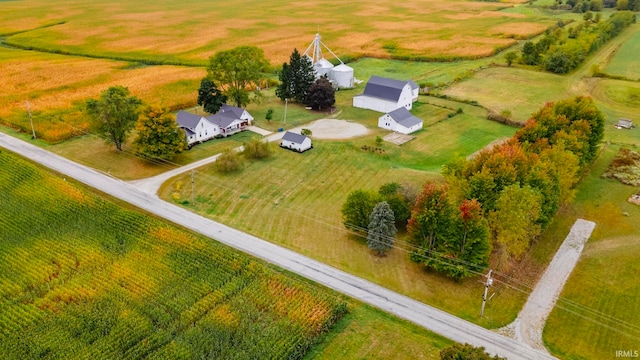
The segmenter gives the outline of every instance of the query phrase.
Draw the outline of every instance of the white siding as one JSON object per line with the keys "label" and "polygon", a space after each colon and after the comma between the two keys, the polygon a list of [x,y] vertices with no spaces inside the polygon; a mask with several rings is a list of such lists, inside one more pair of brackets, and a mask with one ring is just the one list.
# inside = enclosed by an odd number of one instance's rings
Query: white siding
{"label": "white siding", "polygon": [[282,146],[288,148],[294,149],[300,152],[301,152],[305,151],[311,148],[311,140],[310,138],[306,138],[303,142],[302,144],[297,143],[283,139],[281,145]]}

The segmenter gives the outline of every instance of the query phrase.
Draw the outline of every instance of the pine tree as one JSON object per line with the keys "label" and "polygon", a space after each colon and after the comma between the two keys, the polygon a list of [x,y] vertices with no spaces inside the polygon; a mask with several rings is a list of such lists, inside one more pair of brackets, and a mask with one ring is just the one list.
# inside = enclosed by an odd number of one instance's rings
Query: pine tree
{"label": "pine tree", "polygon": [[368,227],[367,245],[371,250],[375,251],[378,256],[383,256],[393,247],[394,241],[394,237],[397,231],[393,212],[387,202],[383,201],[376,205],[370,215],[370,221]]}
{"label": "pine tree", "polygon": [[288,99],[292,98],[292,93],[291,89],[292,85],[292,73],[291,68],[288,63],[283,63],[282,70],[279,74],[279,79],[280,83],[278,84],[275,92],[277,97],[284,101]]}
{"label": "pine tree", "polygon": [[305,103],[309,89],[315,80],[315,75],[312,63],[307,56],[301,56],[297,49],[292,52],[289,63],[283,63],[283,67],[279,77],[280,83],[276,90],[276,96],[282,100],[288,99],[292,99],[299,103]]}

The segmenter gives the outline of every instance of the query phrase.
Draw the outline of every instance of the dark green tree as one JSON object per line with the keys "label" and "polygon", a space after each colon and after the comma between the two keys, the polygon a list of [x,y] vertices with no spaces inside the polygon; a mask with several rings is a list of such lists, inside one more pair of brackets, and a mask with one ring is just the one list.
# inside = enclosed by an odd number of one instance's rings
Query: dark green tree
{"label": "dark green tree", "polygon": [[390,207],[389,204],[383,201],[377,204],[372,211],[369,218],[367,241],[367,246],[379,256],[383,256],[393,247],[394,241],[394,237],[397,231],[393,212]]}
{"label": "dark green tree", "polygon": [[251,89],[256,89],[264,77],[264,72],[268,69],[269,63],[265,56],[262,49],[252,46],[241,46],[230,50],[218,52],[214,56],[210,58],[209,66],[207,67],[208,77],[218,82],[224,88],[223,92],[236,106],[241,107],[247,105],[250,101],[249,93]]}
{"label": "dark green tree", "polygon": [[274,111],[271,108],[267,110],[265,117],[265,118],[269,123],[272,120]]}
{"label": "dark green tree", "polygon": [[316,80],[314,84],[310,87],[308,92],[306,101],[306,105],[311,107],[317,110],[321,110],[332,107],[335,103],[335,90],[329,80],[323,77]]}
{"label": "dark green tree", "polygon": [[293,98],[292,86],[293,80],[293,76],[291,66],[287,63],[283,63],[282,68],[279,74],[279,83],[276,88],[275,95],[283,101]]}
{"label": "dark green tree", "polygon": [[406,228],[407,223],[411,215],[411,210],[413,206],[412,200],[408,198],[406,189],[403,186],[396,182],[388,183],[381,186],[379,190],[379,194],[384,201],[388,203],[394,215],[396,226],[400,228]]}
{"label": "dark green tree", "polygon": [[276,90],[276,94],[281,100],[292,99],[299,103],[304,103],[306,99],[309,89],[315,80],[315,73],[310,59],[306,56],[301,56],[296,48],[290,56],[290,60],[288,64],[283,64],[283,69],[280,75],[280,83]]}
{"label": "dark green tree", "polygon": [[154,109],[148,106],[143,112],[136,125],[137,137],[135,141],[136,153],[141,156],[148,159],[153,159],[170,160],[185,149],[186,145],[186,139],[184,131],[179,129],[174,116],[164,110]]}
{"label": "dark green tree", "polygon": [[367,229],[370,221],[369,217],[373,209],[380,200],[380,197],[375,192],[362,190],[355,190],[348,195],[346,200],[342,207],[343,224],[348,229],[365,232]]}
{"label": "dark green tree", "polygon": [[114,143],[118,151],[122,151],[122,147],[131,131],[135,127],[139,114],[139,108],[142,103],[142,101],[136,97],[130,95],[128,88],[120,86],[114,86],[102,92],[99,99],[91,99],[87,101],[86,106],[87,112],[92,121],[92,125],[96,131],[105,137],[106,141]]}
{"label": "dark green tree", "polygon": [[539,53],[537,47],[530,41],[529,41],[524,44],[522,51],[522,58],[525,64],[530,65],[535,65],[538,63],[539,59]]}
{"label": "dark green tree", "polygon": [[567,52],[562,48],[557,48],[553,50],[546,56],[544,64],[545,70],[551,71],[557,74],[564,74],[569,72],[574,66],[571,58]]}
{"label": "dark green tree", "polygon": [[205,111],[212,114],[217,113],[221,106],[226,104],[227,96],[222,93],[217,87],[214,81],[206,77],[201,80],[200,88],[198,90],[198,94],[197,103],[203,107]]}

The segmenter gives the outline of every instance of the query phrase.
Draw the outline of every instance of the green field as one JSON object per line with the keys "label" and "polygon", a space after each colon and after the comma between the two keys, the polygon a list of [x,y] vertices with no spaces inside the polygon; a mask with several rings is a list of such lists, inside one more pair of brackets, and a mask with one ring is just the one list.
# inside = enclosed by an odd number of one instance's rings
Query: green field
{"label": "green field", "polygon": [[604,72],[610,75],[626,77],[626,78],[640,81],[640,69],[638,65],[638,57],[640,53],[640,31],[636,31],[636,33],[626,42],[621,46],[604,70]]}
{"label": "green field", "polygon": [[[386,359],[391,352],[398,359],[436,359],[438,350],[452,343],[417,326],[355,302],[349,302],[347,315],[341,319],[347,304],[343,297],[204,238],[198,237],[136,211],[126,209],[43,170],[2,149],[0,156],[3,175],[0,179],[0,197],[3,207],[0,217],[0,226],[3,230],[0,254],[0,349],[3,359],[66,358],[189,358],[198,357],[221,358],[300,358],[310,344],[319,343],[306,358],[332,359],[338,348],[349,351],[340,357]],[[382,344],[375,350],[370,346],[381,339],[395,339],[393,344]],[[335,330],[323,335],[337,321]],[[403,353],[394,353],[400,347]]]}
{"label": "green field", "polygon": [[3,205],[0,222],[3,233],[0,248],[0,339],[0,352],[3,358],[25,359],[52,356],[59,358],[179,358],[189,357],[238,358],[301,358],[309,347],[340,318],[346,309],[346,303],[333,293],[282,274],[251,258],[203,238],[193,236],[138,212],[126,210],[78,188],[60,178],[39,170],[33,165],[2,150],[0,159],[3,175],[0,179],[0,200]]}
{"label": "green field", "polygon": [[[580,261],[565,286],[558,304],[550,316],[544,331],[544,341],[555,355],[564,358],[606,359],[615,357],[615,350],[633,350],[638,348],[640,337],[640,302],[640,284],[637,280],[640,264],[637,260],[640,256],[640,207],[627,202],[628,197],[639,189],[600,177],[619,148],[612,145],[604,151],[591,173],[580,186],[574,203],[562,211],[560,216],[568,221],[579,218],[595,221],[597,225],[592,236],[586,245]],[[548,232],[553,233],[554,226]]]}

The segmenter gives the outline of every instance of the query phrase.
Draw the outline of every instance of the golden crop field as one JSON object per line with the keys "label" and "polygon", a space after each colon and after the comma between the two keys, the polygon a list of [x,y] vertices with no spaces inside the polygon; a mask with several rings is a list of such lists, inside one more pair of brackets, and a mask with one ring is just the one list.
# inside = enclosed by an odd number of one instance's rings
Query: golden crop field
{"label": "golden crop field", "polygon": [[518,5],[518,0],[506,3],[423,0],[401,3],[390,0],[344,2],[335,0],[304,2],[277,0],[259,2],[247,0],[231,1],[188,0],[179,2],[168,0],[131,2],[119,0],[113,1],[98,0],[89,2],[77,0],[55,1],[37,0],[6,2],[0,10],[0,34],[25,31],[7,38],[8,43],[47,49],[110,56],[122,54],[132,57],[150,58],[154,56],[164,57],[168,60],[201,63],[217,51],[244,45],[260,46],[275,65],[287,59],[293,48],[305,49],[318,29],[334,52],[345,55],[382,57],[403,56],[431,58],[446,57],[474,57],[492,55],[495,50],[513,44],[515,38],[525,38],[545,30],[553,21],[521,14],[500,11]]}
{"label": "golden crop field", "polygon": [[[36,135],[49,141],[57,142],[85,132],[89,125],[83,111],[84,102],[111,86],[122,85],[147,103],[173,109],[195,105],[198,85],[208,58],[216,52],[242,45],[254,45],[262,48],[274,66],[284,62],[294,48],[304,51],[318,30],[334,52],[345,59],[364,56],[384,58],[448,60],[489,56],[515,43],[516,39],[525,38],[541,32],[555,22],[548,18],[501,11],[520,4],[515,3],[422,0],[401,4],[389,0],[344,2],[333,0],[302,3],[284,0],[257,2],[244,0],[231,2],[195,0],[178,2],[167,0],[134,2],[97,0],[89,2],[77,0],[49,1],[3,1],[0,11],[0,61],[0,123],[30,133],[26,101],[30,101]],[[149,62],[168,66],[142,66]]]}

